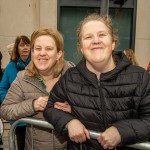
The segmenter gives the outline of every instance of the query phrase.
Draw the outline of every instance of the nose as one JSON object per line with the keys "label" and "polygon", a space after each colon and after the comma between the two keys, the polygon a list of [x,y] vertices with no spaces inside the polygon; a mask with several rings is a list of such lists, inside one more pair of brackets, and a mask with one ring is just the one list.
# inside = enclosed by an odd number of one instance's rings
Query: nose
{"label": "nose", "polygon": [[100,38],[98,36],[94,36],[93,39],[93,43],[100,43]]}
{"label": "nose", "polygon": [[28,49],[26,48],[30,48],[30,45],[26,44],[25,43],[24,48]]}
{"label": "nose", "polygon": [[40,52],[40,55],[46,55],[46,51],[43,47]]}

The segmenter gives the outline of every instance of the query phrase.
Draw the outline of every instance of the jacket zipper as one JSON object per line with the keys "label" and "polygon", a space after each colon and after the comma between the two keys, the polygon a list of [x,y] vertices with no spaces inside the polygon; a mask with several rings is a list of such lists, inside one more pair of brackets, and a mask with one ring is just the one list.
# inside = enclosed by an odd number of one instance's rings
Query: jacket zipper
{"label": "jacket zipper", "polygon": [[102,94],[101,82],[99,78],[98,83],[99,91],[99,95],[101,102],[102,116],[103,117],[104,129],[104,131],[107,127],[106,114],[107,116],[106,111],[106,107],[105,109],[106,105],[104,99],[103,92]]}

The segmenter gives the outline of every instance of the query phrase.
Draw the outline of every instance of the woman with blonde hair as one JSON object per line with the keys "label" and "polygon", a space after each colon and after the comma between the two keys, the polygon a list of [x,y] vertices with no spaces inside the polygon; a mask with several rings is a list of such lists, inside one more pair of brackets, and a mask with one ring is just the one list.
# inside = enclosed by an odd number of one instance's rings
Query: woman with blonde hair
{"label": "woman with blonde hair", "polygon": [[[26,70],[19,72],[16,79],[10,88],[5,98],[5,100],[1,108],[3,118],[7,120],[13,119],[14,120],[29,116],[34,118],[44,120],[42,113],[47,103],[48,99],[49,93],[54,85],[65,72],[69,68],[74,65],[68,61],[64,61],[64,42],[61,33],[56,30],[52,29],[39,29],[34,31],[31,37],[31,60]],[[53,139],[52,136],[52,131],[43,127],[33,126],[33,132],[31,132],[31,128],[29,124],[26,128],[26,133],[25,150],[29,150],[33,148],[36,150],[45,150],[49,149],[49,150],[53,149],[52,144]],[[66,137],[58,135],[56,132],[54,135],[54,146],[55,150],[66,150]],[[69,105],[66,103],[64,103],[64,109]]]}

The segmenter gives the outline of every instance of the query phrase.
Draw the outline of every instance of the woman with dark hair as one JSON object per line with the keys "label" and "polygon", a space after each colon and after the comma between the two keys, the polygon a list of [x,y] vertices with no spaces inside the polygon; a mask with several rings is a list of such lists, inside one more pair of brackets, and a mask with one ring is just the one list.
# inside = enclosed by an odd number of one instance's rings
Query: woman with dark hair
{"label": "woman with dark hair", "polygon": [[[19,36],[16,37],[18,38],[16,38],[12,53],[9,64],[7,65],[2,78],[0,85],[0,98],[1,102],[3,102],[7,93],[9,88],[16,77],[18,72],[25,69],[25,68],[28,64],[29,63],[31,58],[30,57],[30,40],[27,36],[23,35]],[[25,123],[21,123],[17,126],[16,130],[16,134],[17,140],[18,150],[22,150],[24,149],[25,137],[26,124]],[[13,121],[11,119],[10,124],[11,124],[15,121]]]}
{"label": "woman with dark hair", "polygon": [[[2,137],[3,125],[0,117],[0,145],[2,145],[3,144]],[[1,51],[0,50],[0,82],[1,80],[3,75],[3,71],[1,67],[2,55]],[[0,150],[3,150],[3,148],[0,148]],[[0,104],[1,106],[1,101]]]}
{"label": "woman with dark hair", "polygon": [[3,75],[3,71],[1,65],[2,61],[1,63],[2,59],[2,54],[0,50],[0,82],[1,80]]}

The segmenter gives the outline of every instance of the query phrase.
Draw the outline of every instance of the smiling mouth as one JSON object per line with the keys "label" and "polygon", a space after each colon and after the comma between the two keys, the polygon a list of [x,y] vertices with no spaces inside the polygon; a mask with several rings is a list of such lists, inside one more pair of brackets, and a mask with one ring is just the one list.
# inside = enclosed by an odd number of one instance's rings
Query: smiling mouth
{"label": "smiling mouth", "polygon": [[48,60],[46,59],[39,59],[40,62],[46,62]]}
{"label": "smiling mouth", "polygon": [[92,48],[92,50],[103,50],[103,48],[101,47],[95,47],[97,48]]}

